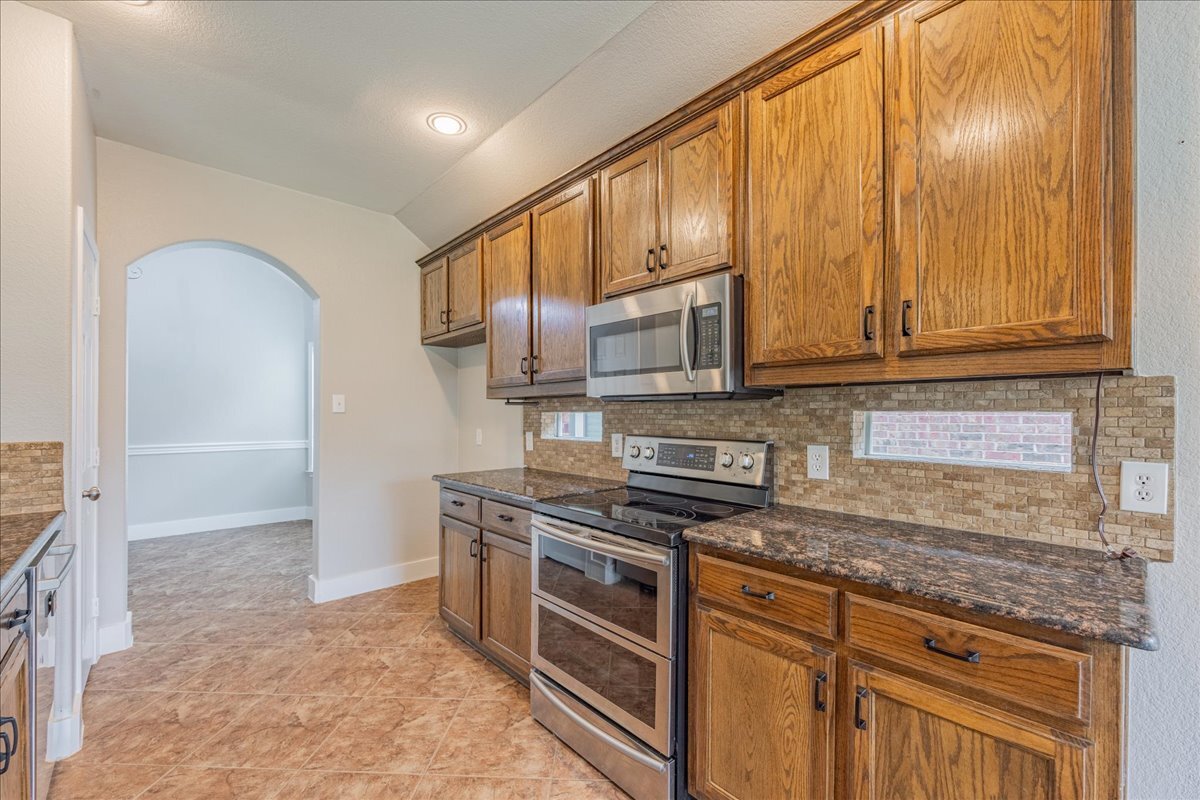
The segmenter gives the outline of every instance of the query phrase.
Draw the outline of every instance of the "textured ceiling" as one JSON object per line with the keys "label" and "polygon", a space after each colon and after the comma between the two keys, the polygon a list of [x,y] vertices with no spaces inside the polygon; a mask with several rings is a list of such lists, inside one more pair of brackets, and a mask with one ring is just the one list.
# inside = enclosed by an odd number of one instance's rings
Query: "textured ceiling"
{"label": "textured ceiling", "polygon": [[[387,2],[350,0],[293,2],[217,2],[213,0],[157,0],[144,7],[113,1],[26,0],[74,22],[97,133],[106,138],[396,216],[429,246],[436,246],[653,121],[845,7],[852,0],[628,0],[477,2]],[[466,118],[469,131],[460,137],[443,137],[427,129],[425,117],[442,109]]]}

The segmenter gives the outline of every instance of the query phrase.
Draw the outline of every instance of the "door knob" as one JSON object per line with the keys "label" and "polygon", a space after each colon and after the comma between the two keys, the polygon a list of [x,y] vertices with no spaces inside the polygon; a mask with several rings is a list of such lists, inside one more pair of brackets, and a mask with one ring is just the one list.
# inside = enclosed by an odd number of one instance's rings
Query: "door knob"
{"label": "door knob", "polygon": [[101,496],[101,491],[98,487],[94,486],[82,493],[83,497],[90,500],[95,501],[99,500]]}

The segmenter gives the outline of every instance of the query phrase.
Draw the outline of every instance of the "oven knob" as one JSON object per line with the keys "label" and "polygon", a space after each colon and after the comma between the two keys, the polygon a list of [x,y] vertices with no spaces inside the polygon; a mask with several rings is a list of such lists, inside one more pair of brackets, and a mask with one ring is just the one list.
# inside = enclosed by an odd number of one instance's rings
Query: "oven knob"
{"label": "oven knob", "polygon": [[722,467],[727,468],[732,467],[734,463],[734,456],[730,453],[727,452],[722,455],[720,463]]}
{"label": "oven knob", "polygon": [[749,470],[753,468],[755,464],[755,460],[753,456],[745,453],[740,460],[740,465],[743,470]]}
{"label": "oven knob", "polygon": [[632,445],[629,450],[629,454],[631,458],[638,458],[641,453],[641,448],[636,445]]}
{"label": "oven knob", "polygon": [[644,454],[644,458],[649,460],[654,458],[655,451],[653,447],[647,447]]}

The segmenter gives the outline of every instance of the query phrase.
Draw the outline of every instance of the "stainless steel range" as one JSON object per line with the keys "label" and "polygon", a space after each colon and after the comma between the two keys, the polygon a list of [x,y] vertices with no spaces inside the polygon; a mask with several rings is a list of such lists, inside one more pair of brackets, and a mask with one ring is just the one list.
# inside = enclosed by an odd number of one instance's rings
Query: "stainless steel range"
{"label": "stainless steel range", "polygon": [[532,546],[532,646],[531,703],[533,716],[637,800],[686,799],[686,656],[687,560],[683,532],[686,528],[770,505],[772,480],[771,443],[757,442],[628,436],[622,465],[630,471],[626,487],[598,493],[568,496],[534,503]]}

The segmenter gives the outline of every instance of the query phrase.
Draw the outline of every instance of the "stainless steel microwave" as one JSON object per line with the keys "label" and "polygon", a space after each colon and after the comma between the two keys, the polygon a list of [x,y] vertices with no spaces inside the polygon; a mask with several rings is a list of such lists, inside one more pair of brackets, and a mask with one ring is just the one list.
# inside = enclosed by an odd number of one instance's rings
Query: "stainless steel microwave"
{"label": "stainless steel microwave", "polygon": [[777,394],[775,390],[747,390],[743,384],[742,339],[742,278],[728,274],[723,274],[628,295],[586,308],[587,396],[611,400],[684,399],[724,399]]}

